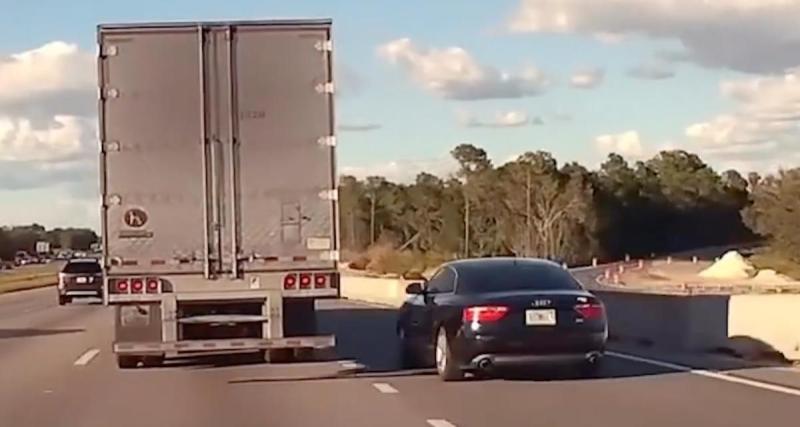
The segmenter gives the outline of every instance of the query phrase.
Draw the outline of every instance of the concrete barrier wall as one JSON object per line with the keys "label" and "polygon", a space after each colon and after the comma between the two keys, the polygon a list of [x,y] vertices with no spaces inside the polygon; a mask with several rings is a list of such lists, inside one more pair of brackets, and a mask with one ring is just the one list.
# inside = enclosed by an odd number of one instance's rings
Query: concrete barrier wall
{"label": "concrete barrier wall", "polygon": [[607,305],[610,335],[614,338],[681,350],[698,351],[727,350],[748,357],[777,351],[790,360],[800,360],[800,295],[703,295],[685,296],[613,291],[594,291]]}
{"label": "concrete barrier wall", "polygon": [[735,295],[730,298],[729,309],[728,334],[731,341],[740,342],[740,346],[747,345],[748,338],[755,338],[769,345],[781,353],[789,360],[800,360],[800,295]]}
{"label": "concrete barrier wall", "polygon": [[341,296],[344,298],[395,307],[400,307],[406,298],[405,289],[407,285],[406,281],[398,279],[377,278],[354,276],[342,276],[340,286]]}

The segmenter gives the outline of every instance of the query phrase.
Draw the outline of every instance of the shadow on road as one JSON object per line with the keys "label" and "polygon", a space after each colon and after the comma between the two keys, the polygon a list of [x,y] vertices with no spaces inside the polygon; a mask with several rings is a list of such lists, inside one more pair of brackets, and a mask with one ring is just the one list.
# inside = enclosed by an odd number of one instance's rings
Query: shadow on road
{"label": "shadow on road", "polygon": [[85,331],[85,329],[78,329],[74,328],[70,329],[37,329],[23,328],[21,329],[0,329],[0,339],[19,338],[56,335],[75,333],[80,333]]}

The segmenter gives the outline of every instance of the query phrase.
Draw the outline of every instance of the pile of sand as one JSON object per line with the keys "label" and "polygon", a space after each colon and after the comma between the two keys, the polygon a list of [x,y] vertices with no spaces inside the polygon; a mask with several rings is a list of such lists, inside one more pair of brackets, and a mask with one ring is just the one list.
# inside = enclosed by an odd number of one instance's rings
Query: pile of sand
{"label": "pile of sand", "polygon": [[751,264],[740,254],[736,251],[729,251],[709,267],[699,273],[700,277],[714,279],[748,279],[755,274],[755,267]]}
{"label": "pile of sand", "polygon": [[759,270],[757,274],[753,277],[752,282],[759,284],[771,285],[775,285],[788,284],[794,281],[789,277],[778,273],[774,270],[770,269],[762,269],[764,270]]}

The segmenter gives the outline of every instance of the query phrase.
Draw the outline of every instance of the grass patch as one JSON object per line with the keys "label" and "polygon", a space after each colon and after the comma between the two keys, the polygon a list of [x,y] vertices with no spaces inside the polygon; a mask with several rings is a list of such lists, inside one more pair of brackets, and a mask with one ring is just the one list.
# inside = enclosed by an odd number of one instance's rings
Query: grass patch
{"label": "grass patch", "polygon": [[770,250],[766,250],[762,252],[756,253],[749,258],[749,261],[755,265],[759,269],[772,269],[779,273],[790,277],[795,280],[800,280],[800,263],[790,259],[783,255]]}
{"label": "grass patch", "polygon": [[0,272],[0,294],[4,293],[49,286],[57,285],[57,273],[61,264],[51,263],[51,264],[27,266],[13,270]]}

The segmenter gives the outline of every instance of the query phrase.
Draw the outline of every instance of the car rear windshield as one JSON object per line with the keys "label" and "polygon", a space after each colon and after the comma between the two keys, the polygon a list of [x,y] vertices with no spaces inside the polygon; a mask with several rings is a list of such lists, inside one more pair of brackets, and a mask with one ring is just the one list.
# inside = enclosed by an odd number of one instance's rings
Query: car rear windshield
{"label": "car rear windshield", "polygon": [[498,265],[475,265],[459,270],[458,293],[464,293],[473,294],[478,293],[532,290],[579,290],[583,289],[579,282],[568,272],[557,266],[543,264],[505,263]]}
{"label": "car rear windshield", "polygon": [[62,271],[63,273],[72,274],[97,274],[102,272],[101,267],[99,263],[95,262],[71,262],[64,267]]}

